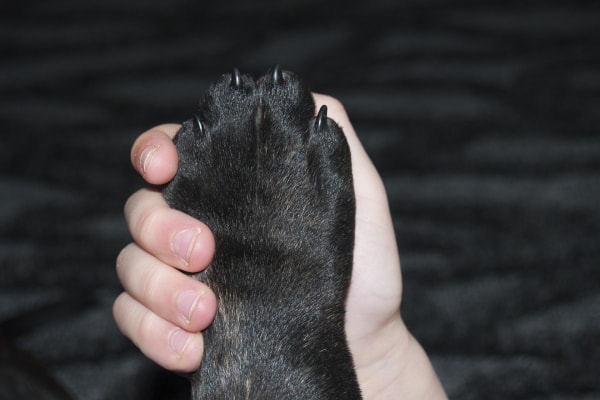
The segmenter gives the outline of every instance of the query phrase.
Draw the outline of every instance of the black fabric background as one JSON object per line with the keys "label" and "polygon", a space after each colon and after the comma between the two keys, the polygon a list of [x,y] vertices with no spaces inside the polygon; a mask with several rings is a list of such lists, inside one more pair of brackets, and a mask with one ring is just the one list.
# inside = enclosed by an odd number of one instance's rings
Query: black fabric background
{"label": "black fabric background", "polygon": [[119,333],[112,320],[111,305],[120,288],[114,272],[115,255],[129,240],[121,209],[128,195],[144,184],[129,165],[129,148],[137,135],[154,124],[187,120],[208,83],[234,66],[258,76],[276,62],[301,75],[314,90],[341,98],[364,144],[381,173],[388,189],[402,260],[405,288],[403,311],[407,324],[428,351],[450,397],[458,399],[600,399],[600,268],[600,6],[594,1],[461,1],[453,0],[324,2],[305,0],[279,2],[271,0],[214,2],[105,0],[101,2],[65,0],[49,2],[3,2],[0,6],[0,316],[2,335],[36,357],[76,399],[185,399],[187,382],[151,364]]}

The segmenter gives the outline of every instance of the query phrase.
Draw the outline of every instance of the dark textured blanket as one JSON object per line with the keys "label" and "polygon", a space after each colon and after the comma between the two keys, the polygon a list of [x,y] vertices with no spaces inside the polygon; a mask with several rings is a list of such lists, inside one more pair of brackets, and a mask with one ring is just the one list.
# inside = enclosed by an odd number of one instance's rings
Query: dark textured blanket
{"label": "dark textured blanket", "polygon": [[393,212],[405,281],[403,313],[409,327],[427,350],[450,396],[459,399],[600,399],[600,107],[600,6],[590,1],[402,1],[380,0],[358,2],[278,1],[233,2],[89,1],[68,0],[57,2],[13,2],[0,5],[0,363],[0,393],[5,393],[26,353],[47,370],[32,378],[49,381],[46,372],[76,399],[185,399],[188,382],[151,364],[119,333],[112,320],[111,303],[120,290],[114,269],[115,254],[129,241],[121,210],[126,197],[143,184],[130,168],[128,150],[136,135],[155,124],[187,120],[208,83],[235,66],[256,76],[276,62],[299,73],[316,91],[332,94],[344,102],[362,140],[385,180]]}

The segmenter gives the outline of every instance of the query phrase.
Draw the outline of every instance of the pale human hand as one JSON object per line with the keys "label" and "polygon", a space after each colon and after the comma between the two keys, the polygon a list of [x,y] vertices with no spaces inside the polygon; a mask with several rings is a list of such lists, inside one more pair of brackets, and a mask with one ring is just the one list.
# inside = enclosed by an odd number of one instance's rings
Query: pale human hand
{"label": "pale human hand", "polygon": [[[125,214],[134,242],[122,250],[117,261],[117,272],[125,290],[115,301],[114,313],[118,326],[148,357],[167,369],[188,372],[199,367],[203,350],[201,331],[209,325],[216,313],[216,300],[213,292],[203,284],[178,271],[197,272],[207,267],[214,252],[214,241],[209,229],[199,221],[169,208],[159,192],[149,189],[142,189],[130,197],[125,208]],[[426,355],[407,330],[400,316],[402,285],[399,258],[386,195],[381,179],[358,139],[340,102],[328,96],[314,94],[317,111],[323,103],[328,106],[328,115],[343,128],[351,149],[356,200],[356,227],[353,274],[347,301],[346,332],[364,399],[406,398],[443,399],[445,395]],[[132,147],[132,162],[137,171],[151,184],[167,183],[176,173],[177,155],[172,139],[179,125],[161,125],[141,135]]]}

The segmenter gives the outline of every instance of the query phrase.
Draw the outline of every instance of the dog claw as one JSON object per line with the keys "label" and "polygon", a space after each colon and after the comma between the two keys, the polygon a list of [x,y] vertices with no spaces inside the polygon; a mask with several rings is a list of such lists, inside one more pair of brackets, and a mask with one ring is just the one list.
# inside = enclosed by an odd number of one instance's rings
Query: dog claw
{"label": "dog claw", "polygon": [[193,120],[194,132],[200,136],[203,136],[205,132],[204,124],[202,122],[200,118],[196,113],[193,118]]}
{"label": "dog claw", "polygon": [[271,68],[270,73],[272,78],[275,83],[280,83],[283,81],[283,77],[281,69],[281,65],[277,64],[275,66]]}
{"label": "dog claw", "polygon": [[327,106],[323,105],[320,109],[316,117],[315,122],[315,126],[317,129],[321,129],[322,127],[327,126]]}
{"label": "dog claw", "polygon": [[231,83],[231,85],[237,88],[241,87],[241,76],[239,70],[236,68],[234,68],[233,71]]}

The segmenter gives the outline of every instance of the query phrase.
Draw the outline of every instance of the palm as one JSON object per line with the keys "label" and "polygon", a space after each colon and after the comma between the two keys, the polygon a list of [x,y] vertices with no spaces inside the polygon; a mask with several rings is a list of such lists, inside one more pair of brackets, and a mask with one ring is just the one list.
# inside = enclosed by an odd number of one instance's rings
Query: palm
{"label": "palm", "polygon": [[330,116],[343,128],[350,146],[352,155],[354,185],[356,198],[356,228],[353,272],[351,285],[347,301],[346,332],[351,349],[357,363],[368,362],[363,356],[369,353],[368,346],[374,336],[392,321],[400,321],[399,311],[402,289],[402,285],[399,258],[385,190],[381,179],[358,139],[341,105],[327,97],[316,95],[315,99],[318,107],[326,102],[330,109]]}
{"label": "palm", "polygon": [[361,187],[356,187],[357,205],[356,234],[353,274],[349,295],[347,301],[347,318],[346,327],[349,340],[359,339],[374,333],[392,318],[399,315],[402,286],[400,268],[397,250],[387,204],[381,204],[378,200],[362,192],[369,187],[365,185]]}
{"label": "palm", "polygon": [[347,334],[351,342],[374,333],[392,318],[399,315],[402,286],[400,266],[394,233],[384,188],[381,180],[369,160],[358,155],[357,149],[353,147],[354,177],[357,210],[356,215],[356,235],[352,281],[347,304]]}

